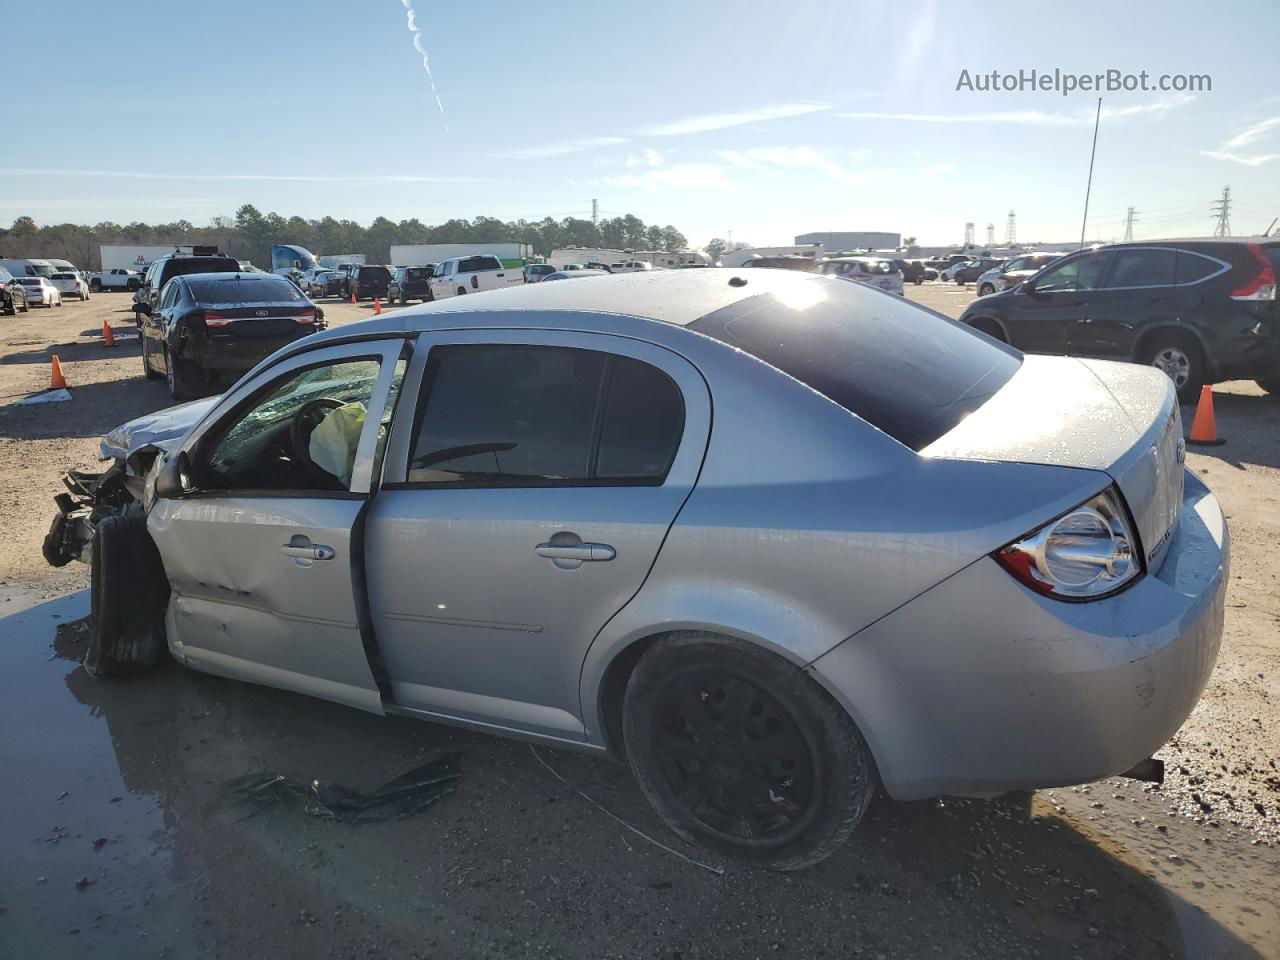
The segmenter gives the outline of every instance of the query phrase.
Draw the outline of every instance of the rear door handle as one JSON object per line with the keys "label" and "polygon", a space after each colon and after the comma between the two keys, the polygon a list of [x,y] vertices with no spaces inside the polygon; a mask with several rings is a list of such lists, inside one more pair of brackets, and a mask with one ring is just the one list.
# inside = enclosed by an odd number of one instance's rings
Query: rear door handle
{"label": "rear door handle", "polygon": [[548,542],[540,544],[535,547],[535,552],[538,556],[549,559],[570,560],[582,562],[603,561],[609,561],[615,558],[616,552],[612,546],[606,544],[590,543],[566,544],[553,544]]}

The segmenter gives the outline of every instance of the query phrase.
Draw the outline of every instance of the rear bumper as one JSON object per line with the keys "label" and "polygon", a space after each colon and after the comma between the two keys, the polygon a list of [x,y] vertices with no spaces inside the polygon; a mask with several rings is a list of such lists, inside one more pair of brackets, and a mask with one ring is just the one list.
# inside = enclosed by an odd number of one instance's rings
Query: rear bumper
{"label": "rear bumper", "polygon": [[213,336],[201,341],[187,340],[177,354],[183,359],[190,361],[207,370],[232,370],[247,371],[280,348],[310,334],[319,328],[313,325],[297,326],[297,332],[287,335],[255,337]]}
{"label": "rear bumper", "polygon": [[1221,640],[1229,562],[1229,536],[1218,501],[1201,482],[1188,472],[1178,527],[1161,567],[1118,595],[1092,603],[1066,603],[1036,595],[1017,583],[990,558],[981,559],[811,663],[810,671],[849,711],[870,744],[887,791],[898,799],[913,799],[944,794],[976,794],[1067,785],[1120,774],[1161,747],[1191,713],[1213,669]]}

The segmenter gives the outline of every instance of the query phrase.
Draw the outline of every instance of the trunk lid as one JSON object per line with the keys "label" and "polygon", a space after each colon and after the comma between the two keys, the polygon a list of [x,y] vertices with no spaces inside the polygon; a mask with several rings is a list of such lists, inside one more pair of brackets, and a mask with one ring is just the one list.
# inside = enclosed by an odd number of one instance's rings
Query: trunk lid
{"label": "trunk lid", "polygon": [[1148,570],[1158,570],[1175,528],[1182,497],[1185,452],[1180,411],[1171,381],[1160,371],[1140,365],[1103,361],[1026,355],[1020,369],[1002,389],[950,431],[922,450],[921,456],[1045,464],[1096,470],[1108,473],[1118,486],[1132,515]]}
{"label": "trunk lid", "polygon": [[298,330],[298,318],[308,318],[314,323],[317,308],[306,302],[261,301],[252,303],[235,302],[223,304],[209,304],[204,306],[204,317],[209,336],[232,335],[254,337],[275,337],[286,336]]}

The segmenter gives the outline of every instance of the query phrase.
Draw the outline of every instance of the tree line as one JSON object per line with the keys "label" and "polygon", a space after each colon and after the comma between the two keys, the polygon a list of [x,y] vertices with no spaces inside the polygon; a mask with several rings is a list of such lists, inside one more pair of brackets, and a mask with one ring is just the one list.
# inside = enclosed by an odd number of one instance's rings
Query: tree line
{"label": "tree line", "polygon": [[186,220],[158,224],[102,222],[94,225],[68,224],[37,225],[31,217],[18,217],[8,229],[0,228],[0,258],[65,258],[84,270],[100,269],[100,244],[180,244],[213,245],[228,254],[269,269],[272,243],[294,243],[318,254],[363,254],[370,263],[389,263],[392,244],[515,242],[528,243],[536,256],[548,256],[554,249],[573,246],[675,251],[687,248],[686,236],[672,226],[647,225],[631,213],[597,222],[576,218],[504,221],[496,218],[452,219],[433,227],[413,218],[396,222],[380,216],[367,226],[348,220],[285,217],[274,212],[263,214],[251,204],[245,204],[231,217],[214,217],[207,226],[196,226]]}

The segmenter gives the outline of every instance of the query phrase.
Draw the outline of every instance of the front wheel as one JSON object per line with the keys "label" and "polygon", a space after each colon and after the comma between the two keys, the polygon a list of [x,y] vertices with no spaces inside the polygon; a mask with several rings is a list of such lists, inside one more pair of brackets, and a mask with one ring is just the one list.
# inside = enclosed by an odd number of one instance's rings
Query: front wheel
{"label": "front wheel", "polygon": [[987,283],[981,286],[979,290],[979,296],[987,296],[993,294],[995,291],[994,285]]}
{"label": "front wheel", "polygon": [[90,282],[90,288],[92,292],[101,292],[102,289],[101,282],[96,279]]}
{"label": "front wheel", "polygon": [[675,832],[727,856],[739,857],[779,871],[810,866],[832,854],[848,837],[865,812],[877,785],[875,766],[866,743],[844,710],[800,668],[748,642],[692,631],[662,638],[642,656],[629,681],[624,700],[623,731],[628,758],[641,788],[660,816]]}
{"label": "front wheel", "polygon": [[1180,402],[1186,404],[1195,402],[1207,378],[1204,358],[1198,345],[1183,335],[1174,334],[1162,336],[1158,335],[1154,340],[1148,342],[1143,361],[1165,372],[1173,382]]}

